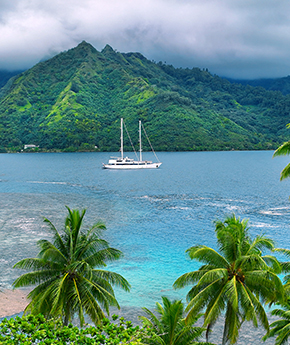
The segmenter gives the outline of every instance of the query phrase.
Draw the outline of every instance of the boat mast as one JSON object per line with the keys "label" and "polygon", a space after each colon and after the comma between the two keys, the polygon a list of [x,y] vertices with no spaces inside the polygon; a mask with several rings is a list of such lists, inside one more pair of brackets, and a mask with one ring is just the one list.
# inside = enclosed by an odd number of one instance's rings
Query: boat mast
{"label": "boat mast", "polygon": [[140,161],[142,161],[142,149],[141,134],[141,122],[139,119],[139,142],[140,156]]}
{"label": "boat mast", "polygon": [[121,139],[120,137],[121,141],[121,149],[120,147],[121,151],[121,158],[123,161],[123,118],[121,118]]}

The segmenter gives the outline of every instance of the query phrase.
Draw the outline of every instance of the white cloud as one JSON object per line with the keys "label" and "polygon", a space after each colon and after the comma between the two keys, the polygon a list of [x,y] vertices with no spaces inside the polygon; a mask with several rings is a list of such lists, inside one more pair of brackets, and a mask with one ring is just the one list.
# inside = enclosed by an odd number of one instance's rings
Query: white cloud
{"label": "white cloud", "polygon": [[244,78],[255,77],[278,77],[288,75],[290,70],[289,48],[290,44],[290,2],[283,0],[209,0],[205,1],[197,0],[89,0],[18,0],[14,1],[2,0],[0,4],[0,68],[28,68],[46,56],[71,48],[83,40],[91,43],[100,51],[107,43],[121,52],[138,51],[150,59],[166,61],[176,66],[209,68],[211,72],[221,75]]}

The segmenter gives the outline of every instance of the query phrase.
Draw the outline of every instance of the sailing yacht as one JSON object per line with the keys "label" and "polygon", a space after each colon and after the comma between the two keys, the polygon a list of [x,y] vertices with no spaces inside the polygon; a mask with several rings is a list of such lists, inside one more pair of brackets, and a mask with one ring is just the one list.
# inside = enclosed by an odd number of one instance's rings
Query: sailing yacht
{"label": "sailing yacht", "polygon": [[120,157],[112,157],[110,158],[108,163],[106,164],[103,163],[103,168],[106,169],[148,169],[159,168],[162,163],[159,160],[156,154],[153,149],[145,130],[145,133],[148,141],[155,156],[158,162],[154,163],[151,161],[142,160],[142,140],[141,136],[142,130],[142,125],[140,120],[139,123],[139,161],[136,152],[135,153],[137,157],[137,160],[131,159],[133,158],[124,157],[123,146],[123,118],[121,118],[121,145],[120,149],[121,155]]}

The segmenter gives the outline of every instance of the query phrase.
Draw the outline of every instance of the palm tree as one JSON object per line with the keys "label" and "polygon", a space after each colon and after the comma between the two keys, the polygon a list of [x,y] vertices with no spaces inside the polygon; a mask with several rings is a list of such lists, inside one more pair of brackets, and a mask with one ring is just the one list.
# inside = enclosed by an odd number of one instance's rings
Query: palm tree
{"label": "palm tree", "polygon": [[226,218],[224,222],[215,221],[218,251],[204,245],[197,245],[187,249],[190,259],[194,259],[204,264],[196,271],[184,274],[175,281],[174,288],[180,288],[194,284],[187,296],[189,303],[186,309],[188,311],[187,320],[205,308],[204,324],[207,328],[207,338],[210,330],[220,316],[224,314],[225,319],[222,344],[230,343],[237,343],[240,327],[243,321],[252,321],[256,328],[259,320],[265,330],[269,329],[268,319],[261,302],[271,302],[283,299],[283,286],[277,274],[281,272],[281,267],[276,258],[270,255],[262,255],[264,250],[274,250],[274,244],[272,240],[264,236],[257,236],[252,241],[248,232],[247,221],[238,219],[233,215]]}
{"label": "palm tree", "polygon": [[194,327],[193,325],[201,315],[199,315],[186,324],[183,315],[185,309],[181,300],[176,300],[172,302],[166,297],[163,296],[162,299],[164,307],[160,303],[156,303],[156,310],[159,315],[159,318],[147,308],[142,308],[148,316],[148,318],[144,316],[140,317],[144,327],[148,329],[151,335],[144,337],[143,342],[144,344],[157,345],[181,345],[204,344],[210,344],[196,341],[206,329],[199,327]]}
{"label": "palm tree", "polygon": [[[272,328],[268,332],[263,338],[263,341],[271,337],[277,336],[275,341],[275,345],[281,345],[288,344],[288,340],[290,337],[290,274],[289,276],[290,268],[290,261],[281,262],[282,272],[287,274],[284,277],[284,290],[287,297],[285,302],[281,304],[280,308],[277,308],[271,311],[271,315],[282,318],[270,324],[270,328]],[[288,249],[277,248],[274,250],[284,255],[288,258],[290,258],[290,250]]]}
{"label": "palm tree", "polygon": [[40,313],[47,317],[61,317],[66,326],[77,313],[82,327],[84,323],[84,314],[88,315],[96,325],[105,317],[101,305],[109,314],[109,306],[115,306],[119,308],[112,285],[116,285],[129,292],[130,286],[126,279],[120,275],[103,269],[108,261],[118,260],[122,256],[122,252],[109,246],[108,242],[98,236],[106,229],[104,224],[100,222],[93,225],[90,229],[85,231],[81,230],[83,219],[86,211],[72,210],[67,207],[68,215],[65,221],[65,228],[61,234],[48,219],[44,219],[53,234],[53,241],[41,240],[37,242],[40,251],[37,258],[30,258],[24,259],[15,264],[14,267],[31,271],[20,276],[13,284],[14,288],[37,285],[27,296],[31,301],[24,311],[36,314]]}
{"label": "palm tree", "polygon": [[[289,155],[290,153],[290,141],[284,143],[274,152],[273,157],[275,157],[283,155]],[[280,181],[282,181],[284,179],[289,177],[290,175],[290,162],[282,171],[280,175]],[[288,129],[290,126],[288,125],[287,124]]]}
{"label": "palm tree", "polygon": [[282,308],[278,308],[271,311],[272,316],[273,315],[282,318],[270,324],[270,326],[271,330],[263,337],[263,341],[271,337],[277,336],[276,340],[275,341],[275,345],[286,345],[288,344],[288,340],[290,337],[290,302],[288,299],[288,302],[283,305]]}

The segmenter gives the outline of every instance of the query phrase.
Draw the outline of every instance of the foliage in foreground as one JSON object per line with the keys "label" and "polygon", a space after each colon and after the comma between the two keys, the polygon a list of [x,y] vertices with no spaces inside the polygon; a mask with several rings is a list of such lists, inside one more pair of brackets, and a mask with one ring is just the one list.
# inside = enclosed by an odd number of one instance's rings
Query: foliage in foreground
{"label": "foliage in foreground", "polygon": [[204,325],[210,330],[221,315],[225,312],[225,318],[222,344],[233,343],[237,342],[241,325],[245,321],[251,321],[256,328],[259,323],[268,331],[269,327],[267,315],[263,307],[263,302],[276,302],[282,300],[284,292],[283,286],[277,274],[281,273],[282,269],[280,264],[274,256],[265,255],[265,251],[274,250],[274,241],[264,236],[257,236],[253,239],[250,238],[246,220],[241,221],[233,215],[222,222],[216,221],[216,232],[218,251],[203,245],[196,245],[187,250],[189,257],[204,264],[196,271],[184,274],[175,281],[174,288],[181,288],[187,285],[193,285],[187,296],[189,303],[186,309],[188,312],[187,321],[205,308]]}
{"label": "foliage in foreground", "polygon": [[275,345],[287,345],[290,337],[290,306],[289,302],[286,304],[281,308],[277,308],[273,310],[272,310],[271,314],[280,318],[281,319],[277,320],[270,324],[270,326],[271,330],[263,337],[263,341],[271,337],[275,337],[276,335]]}
{"label": "foliage in foreground", "polygon": [[[274,316],[279,317],[279,319],[270,324],[270,328],[269,332],[265,335],[263,339],[265,340],[271,337],[275,337],[276,335],[275,345],[284,345],[288,344],[288,340],[290,339],[290,283],[290,265],[289,261],[281,263],[282,268],[284,273],[286,273],[284,280],[284,288],[287,299],[285,302],[280,304],[279,308],[272,310],[271,314]],[[285,249],[277,248],[276,251],[284,255],[289,259],[290,257],[290,249]]]}
{"label": "foliage in foreground", "polygon": [[106,262],[117,260],[122,256],[122,252],[109,246],[108,242],[99,237],[101,230],[105,230],[105,225],[99,222],[87,231],[81,230],[85,210],[80,214],[79,210],[71,210],[67,207],[69,213],[65,221],[64,230],[61,234],[49,220],[45,219],[54,235],[53,242],[46,240],[37,241],[40,251],[37,258],[29,258],[19,261],[14,267],[33,271],[22,275],[13,283],[14,287],[20,287],[37,285],[27,296],[31,300],[25,311],[36,315],[40,313],[48,317],[61,317],[65,325],[73,319],[74,315],[78,315],[81,327],[84,323],[84,314],[88,315],[96,325],[105,317],[101,306],[109,313],[109,306],[119,307],[112,285],[118,286],[129,292],[130,286],[126,279],[119,274],[102,269],[106,266]]}
{"label": "foliage in foreground", "polygon": [[[285,142],[274,152],[273,157],[281,156],[290,154],[290,141],[286,141],[288,142]],[[281,181],[290,176],[290,162],[281,172],[280,177],[280,181]],[[290,128],[290,124],[288,124],[287,127]]]}
{"label": "foliage in foreground", "polygon": [[[121,317],[118,324],[114,324],[105,318],[99,326],[95,327],[91,326],[81,329],[70,324],[64,327],[61,320],[47,320],[41,315],[27,315],[27,316],[5,319],[0,324],[0,345],[24,345],[45,344],[50,345],[95,344],[105,345],[128,344],[141,344],[141,337],[146,334],[146,330],[139,328],[139,326],[133,327],[131,321],[126,321]],[[116,320],[117,316],[112,317]]]}
{"label": "foliage in foreground", "polygon": [[166,297],[162,297],[164,308],[160,303],[156,303],[156,309],[158,316],[157,316],[147,308],[143,308],[149,318],[143,316],[139,318],[143,321],[143,326],[147,328],[151,331],[151,336],[143,339],[144,344],[157,345],[177,345],[210,344],[198,341],[205,329],[201,327],[193,327],[194,324],[201,315],[192,318],[190,322],[185,323],[184,312],[184,306],[180,299],[172,302]]}

